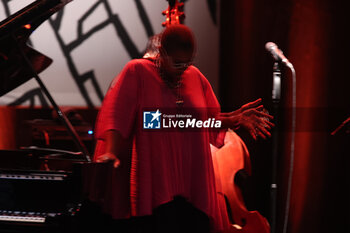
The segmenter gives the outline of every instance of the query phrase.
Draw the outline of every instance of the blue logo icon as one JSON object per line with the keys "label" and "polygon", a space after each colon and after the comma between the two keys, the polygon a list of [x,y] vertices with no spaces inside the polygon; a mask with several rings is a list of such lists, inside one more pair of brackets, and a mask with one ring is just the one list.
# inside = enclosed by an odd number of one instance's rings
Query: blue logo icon
{"label": "blue logo icon", "polygon": [[146,129],[160,129],[161,127],[161,114],[163,114],[159,112],[159,108],[157,111],[144,111],[143,114],[143,128]]}

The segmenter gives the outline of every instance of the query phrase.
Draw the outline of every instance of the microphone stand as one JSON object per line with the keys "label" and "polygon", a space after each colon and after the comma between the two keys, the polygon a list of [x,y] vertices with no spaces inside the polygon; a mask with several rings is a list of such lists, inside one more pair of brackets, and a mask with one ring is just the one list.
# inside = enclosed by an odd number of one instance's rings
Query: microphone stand
{"label": "microphone stand", "polygon": [[272,135],[272,146],[273,144],[272,153],[272,174],[270,190],[270,215],[271,233],[276,233],[276,217],[277,195],[277,168],[278,152],[279,120],[279,115],[281,91],[281,73],[279,63],[275,62],[273,66],[273,81],[272,94],[273,112],[275,124]]}
{"label": "microphone stand", "polygon": [[[271,214],[270,218],[271,224],[271,233],[276,233],[276,218],[277,196],[277,175],[278,153],[279,119],[280,108],[281,86],[281,74],[278,62],[275,62],[273,68],[273,83],[272,98],[274,114],[275,126],[273,130],[272,140],[273,144],[272,159],[272,166],[271,193],[270,191],[271,199]],[[290,203],[292,183],[293,174],[294,166],[295,140],[296,118],[296,73],[294,68],[292,64],[288,62],[286,65],[290,70],[292,74],[292,102],[291,131],[290,154],[290,163],[288,175],[287,190],[287,194],[286,198],[283,225],[283,233],[286,233],[288,224],[289,216]]]}

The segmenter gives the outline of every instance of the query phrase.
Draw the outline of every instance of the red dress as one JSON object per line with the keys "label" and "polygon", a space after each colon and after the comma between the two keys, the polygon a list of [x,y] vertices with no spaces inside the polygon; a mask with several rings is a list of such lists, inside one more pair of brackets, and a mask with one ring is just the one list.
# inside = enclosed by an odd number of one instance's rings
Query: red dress
{"label": "red dress", "polygon": [[[132,148],[130,194],[130,200],[125,200],[125,195],[120,195],[120,187],[114,185],[112,189],[112,196],[107,210],[115,219],[136,216],[151,215],[154,208],[162,204],[172,201],[174,196],[181,195],[196,207],[207,214],[212,221],[213,232],[227,227],[228,221],[225,208],[217,199],[213,166],[210,148],[210,142],[219,148],[223,143],[225,131],[197,130],[151,130],[143,129],[143,111],[147,110],[168,109],[180,109],[176,104],[177,94],[163,82],[153,62],[143,59],[137,59],[129,62],[113,82],[106,96],[99,114],[96,127],[97,143],[95,154],[95,159],[105,151],[103,136],[104,132],[111,129],[119,131],[123,137],[132,139]],[[220,107],[209,83],[197,68],[191,66],[182,74],[181,97],[184,102],[182,108],[200,112],[208,117],[213,116],[220,111]]]}

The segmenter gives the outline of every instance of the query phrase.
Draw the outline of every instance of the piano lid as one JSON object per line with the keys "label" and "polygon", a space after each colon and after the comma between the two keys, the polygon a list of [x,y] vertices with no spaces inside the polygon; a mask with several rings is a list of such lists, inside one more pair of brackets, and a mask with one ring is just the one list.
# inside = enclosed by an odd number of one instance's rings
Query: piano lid
{"label": "piano lid", "polygon": [[27,66],[21,54],[21,49],[29,59],[35,71],[39,73],[46,69],[52,62],[52,59],[44,55],[30,47],[26,44],[29,37],[33,31],[53,14],[61,9],[66,4],[73,0],[37,0],[7,18],[0,23],[0,97],[26,82],[34,76],[31,71]]}

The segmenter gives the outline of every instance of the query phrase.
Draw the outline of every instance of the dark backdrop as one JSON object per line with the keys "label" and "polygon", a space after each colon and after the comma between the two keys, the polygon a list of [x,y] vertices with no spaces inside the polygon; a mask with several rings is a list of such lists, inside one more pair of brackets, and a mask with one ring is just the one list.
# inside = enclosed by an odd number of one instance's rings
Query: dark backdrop
{"label": "dark backdrop", "polygon": [[[294,65],[297,76],[297,119],[295,135],[295,156],[290,208],[287,232],[299,233],[322,232],[349,232],[349,171],[349,155],[350,138],[344,129],[334,136],[329,135],[343,121],[350,116],[350,108],[349,43],[350,17],[344,1],[308,0],[235,0],[231,1],[221,0],[220,32],[220,64],[219,97],[223,110],[230,111],[249,101],[262,97],[265,105],[271,112],[272,70],[273,61],[265,49],[265,42],[274,41]],[[269,140],[253,142],[243,135],[251,154],[253,172],[251,193],[247,199],[247,206],[251,209],[256,209],[269,219],[270,207],[269,185],[271,180],[271,159],[273,143]],[[284,215],[284,208],[290,157],[290,117],[291,95],[291,76],[288,70],[282,68],[282,91],[281,110],[282,114],[279,126],[278,181],[279,186],[278,193],[277,232],[282,232]]]}

